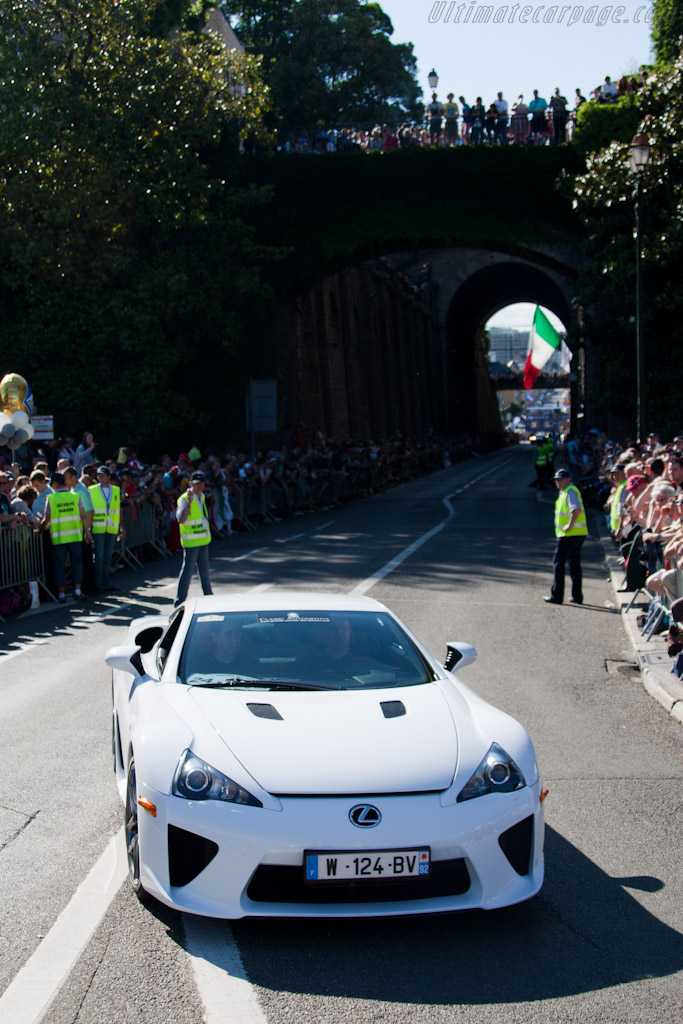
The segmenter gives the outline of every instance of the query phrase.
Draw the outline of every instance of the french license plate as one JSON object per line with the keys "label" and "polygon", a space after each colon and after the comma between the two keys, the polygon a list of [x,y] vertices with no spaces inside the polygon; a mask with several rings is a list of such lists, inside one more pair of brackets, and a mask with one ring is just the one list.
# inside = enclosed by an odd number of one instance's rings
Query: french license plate
{"label": "french license plate", "polygon": [[304,858],[306,881],[311,883],[371,879],[376,880],[428,876],[430,872],[430,848],[420,848],[407,850],[306,852]]}

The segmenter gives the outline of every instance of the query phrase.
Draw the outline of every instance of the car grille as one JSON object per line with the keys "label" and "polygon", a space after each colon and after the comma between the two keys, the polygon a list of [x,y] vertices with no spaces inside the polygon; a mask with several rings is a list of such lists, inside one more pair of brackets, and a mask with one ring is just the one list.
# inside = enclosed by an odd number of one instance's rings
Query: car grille
{"label": "car grille", "polygon": [[303,877],[303,866],[260,865],[248,886],[247,895],[253,902],[326,904],[388,902],[416,900],[464,894],[470,888],[470,878],[464,859],[432,862],[430,876],[425,878],[359,882],[353,881],[330,884],[305,884]]}
{"label": "car grille", "polygon": [[505,855],[514,869],[519,875],[523,876],[529,873],[531,864],[531,856],[533,837],[533,816],[529,816],[501,834],[499,838],[499,844]]}
{"label": "car grille", "polygon": [[203,837],[169,824],[168,831],[169,880],[171,886],[180,887],[188,884],[213,860],[219,848],[215,842]]}

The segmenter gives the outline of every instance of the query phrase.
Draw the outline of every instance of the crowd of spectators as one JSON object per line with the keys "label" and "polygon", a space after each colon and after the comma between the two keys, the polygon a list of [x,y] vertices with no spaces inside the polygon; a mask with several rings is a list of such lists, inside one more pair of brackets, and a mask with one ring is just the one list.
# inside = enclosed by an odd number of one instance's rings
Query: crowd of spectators
{"label": "crowd of spectators", "polygon": [[[535,145],[559,144],[571,139],[576,124],[578,110],[588,100],[578,87],[571,102],[556,87],[548,100],[534,90],[532,98],[527,102],[521,93],[510,105],[499,91],[497,97],[486,105],[479,95],[471,104],[461,94],[456,102],[453,92],[442,103],[434,92],[425,108],[425,118],[423,123],[382,124],[366,128],[323,129],[310,126],[282,132],[275,144],[275,151],[289,153],[312,153],[409,149],[423,147],[450,147],[464,145],[502,144]],[[648,74],[644,69],[638,76],[622,76],[616,83],[607,75],[602,83],[590,91],[590,99],[601,104],[614,104],[623,96],[636,93],[647,82]]]}
{"label": "crowd of spectators", "polygon": [[[451,439],[430,435],[419,440],[398,434],[383,441],[334,443],[319,426],[310,438],[300,428],[286,429],[279,450],[259,451],[253,456],[241,451],[203,452],[195,445],[175,456],[164,454],[149,464],[142,461],[133,445],[123,445],[108,457],[102,459],[91,432],[86,432],[79,447],[71,438],[54,439],[43,447],[33,443],[22,450],[21,462],[13,462],[0,453],[0,523],[3,531],[22,525],[38,528],[45,511],[52,473],[72,470],[70,488],[87,499],[87,490],[98,482],[97,471],[103,465],[111,472],[111,482],[120,489],[124,521],[133,522],[145,512],[153,522],[155,542],[171,554],[181,549],[176,510],[178,497],[186,491],[193,471],[200,470],[207,476],[206,496],[213,535],[227,537],[262,525],[345,504],[448,466],[482,452],[487,440],[466,435]],[[137,558],[156,557],[154,549],[136,552]],[[89,572],[87,565],[83,590],[87,593]],[[44,559],[48,573],[50,559]]]}
{"label": "crowd of spectators", "polygon": [[675,621],[683,619],[683,482],[683,435],[666,444],[657,433],[650,433],[645,444],[636,445],[630,439],[622,446],[610,441],[599,443],[596,438],[590,439],[583,452],[578,442],[574,454],[579,477],[585,488],[593,487],[604,508],[610,532],[623,558],[626,578],[625,589],[632,592],[647,591],[652,599],[650,609],[642,615],[640,625],[655,624],[658,632],[669,630],[669,654],[678,656],[673,669],[679,677],[683,676],[683,634]]}

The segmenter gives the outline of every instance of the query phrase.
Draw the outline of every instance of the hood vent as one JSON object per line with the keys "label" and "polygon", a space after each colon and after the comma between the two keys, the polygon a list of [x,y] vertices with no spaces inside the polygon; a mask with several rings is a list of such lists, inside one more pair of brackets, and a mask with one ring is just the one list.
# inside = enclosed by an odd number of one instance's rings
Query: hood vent
{"label": "hood vent", "polygon": [[402,701],[398,700],[381,702],[380,705],[385,718],[390,719],[404,716],[407,712],[405,706]]}
{"label": "hood vent", "polygon": [[258,718],[283,721],[282,716],[274,706],[270,704],[252,703],[248,703],[247,706],[253,715]]}

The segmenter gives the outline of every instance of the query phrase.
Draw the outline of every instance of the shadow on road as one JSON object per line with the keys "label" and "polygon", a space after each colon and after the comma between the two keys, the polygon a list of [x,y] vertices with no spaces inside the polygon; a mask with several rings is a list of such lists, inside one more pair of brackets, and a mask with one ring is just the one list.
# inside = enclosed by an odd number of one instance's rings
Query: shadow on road
{"label": "shadow on road", "polygon": [[541,895],[531,902],[500,911],[356,921],[247,920],[233,924],[232,931],[238,943],[248,978],[253,984],[274,991],[419,1004],[479,1004],[542,1000],[598,990],[642,979],[669,975],[683,968],[683,936],[644,909],[624,886],[653,894],[665,887],[661,880],[646,876],[612,879],[553,829],[546,829],[547,880]]}

